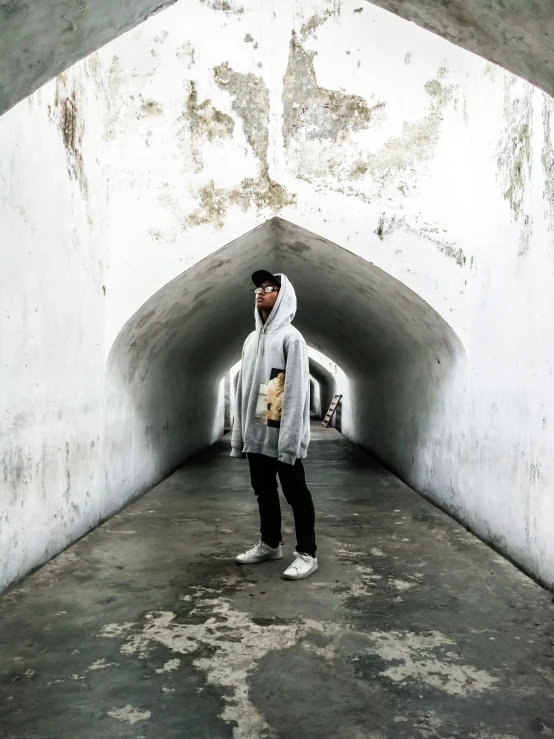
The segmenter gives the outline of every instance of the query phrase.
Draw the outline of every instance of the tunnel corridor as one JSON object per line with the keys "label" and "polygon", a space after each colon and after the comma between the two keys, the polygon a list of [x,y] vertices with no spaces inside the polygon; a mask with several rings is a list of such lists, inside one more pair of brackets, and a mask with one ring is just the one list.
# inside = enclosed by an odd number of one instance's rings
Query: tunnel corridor
{"label": "tunnel corridor", "polygon": [[[21,13],[18,1],[0,7],[0,39],[9,50],[0,60],[1,159],[0,220],[6,259],[1,300],[3,364],[0,437],[5,506],[0,513],[0,590],[21,578],[179,468],[186,459],[218,440],[228,422],[224,377],[252,326],[249,273],[260,265],[287,273],[299,294],[298,327],[312,347],[342,367],[340,429],[347,438],[369,451],[407,484],[456,518],[549,588],[554,584],[553,503],[549,482],[553,470],[549,341],[554,326],[551,240],[553,212],[551,98],[527,82],[397,17],[408,17],[545,87],[544,69],[521,63],[548,45],[547,30],[532,54],[525,34],[507,39],[494,21],[499,9],[464,0],[444,7],[328,0],[283,1],[276,12],[267,3],[182,0],[144,23],[139,21],[162,7],[143,2],[106,9],[104,0],[92,0],[76,9],[56,0]],[[533,37],[552,20],[541,2],[531,16],[518,6],[502,11],[502,23],[518,23]],[[311,363],[320,388],[334,384]],[[56,73],[61,72],[23,102],[19,99]]]}
{"label": "tunnel corridor", "polygon": [[501,557],[414,492],[332,428],[324,430],[314,418],[312,444],[305,468],[316,506],[320,570],[307,581],[292,584],[279,578],[295,544],[292,517],[284,507],[285,559],[255,566],[236,567],[233,556],[257,536],[257,517],[245,460],[231,459],[228,435],[175,472],[172,476],[3,596],[0,601],[1,737],[53,739],[178,736],[247,739],[336,739],[413,738],[533,739],[554,725],[552,690],[552,604],[550,596]]}
{"label": "tunnel corridor", "polygon": [[[199,262],[154,294],[126,324],[115,341],[107,362],[106,441],[106,488],[117,494],[127,486],[129,497],[150,488],[190,455],[216,440],[222,429],[221,379],[229,367],[239,359],[244,339],[254,328],[250,276],[260,263],[268,270],[285,272],[294,285],[300,306],[295,324],[311,346],[334,359],[343,368],[348,387],[341,404],[342,428],[347,437],[376,453],[397,472],[417,486],[416,470],[420,454],[428,454],[437,435],[444,437],[450,420],[444,414],[455,376],[459,378],[466,359],[462,344],[443,318],[405,285],[368,262],[309,231],[275,217]],[[329,380],[320,368],[319,377]]]}

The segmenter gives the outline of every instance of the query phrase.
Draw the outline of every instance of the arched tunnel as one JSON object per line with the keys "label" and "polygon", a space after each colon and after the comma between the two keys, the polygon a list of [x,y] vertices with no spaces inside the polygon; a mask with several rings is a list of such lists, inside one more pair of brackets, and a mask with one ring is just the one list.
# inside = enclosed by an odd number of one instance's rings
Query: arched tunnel
{"label": "arched tunnel", "polygon": [[[554,734],[553,600],[554,552],[552,333],[554,329],[554,142],[552,136],[554,14],[550,3],[404,0],[183,0],[0,2],[0,479],[0,739],[155,738],[313,739],[533,739]],[[261,539],[260,523],[247,460],[230,456],[241,348],[254,326],[254,270],[287,275],[299,301],[293,324],[308,344],[311,443],[303,463],[315,510],[318,568],[298,583],[282,577],[296,555],[297,520],[282,496],[282,556],[238,566],[236,556]],[[321,421],[336,396],[341,397],[329,427]]]}
{"label": "arched tunnel", "polygon": [[[465,360],[463,346],[450,327],[432,308],[407,287],[372,264],[312,233],[276,217],[218,250],[173,280],[144,304],[123,328],[111,350],[107,365],[108,386],[105,421],[107,458],[106,487],[119,492],[127,480],[129,494],[145,490],[187,458],[216,439],[223,428],[221,385],[224,374],[240,357],[243,341],[253,328],[251,273],[258,267],[286,274],[295,286],[300,304],[296,324],[310,345],[336,361],[346,374],[348,388],[342,400],[342,432],[357,443],[372,450],[408,480],[420,458],[440,438],[447,420],[441,416],[451,399],[453,377]],[[126,468],[110,469],[110,459],[125,459]]]}

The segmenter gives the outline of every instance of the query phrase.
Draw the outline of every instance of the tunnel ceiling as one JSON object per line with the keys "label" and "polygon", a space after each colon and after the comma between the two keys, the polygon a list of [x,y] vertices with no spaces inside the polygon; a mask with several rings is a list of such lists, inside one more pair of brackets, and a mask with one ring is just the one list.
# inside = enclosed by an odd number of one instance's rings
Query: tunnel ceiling
{"label": "tunnel ceiling", "polygon": [[554,40],[554,3],[550,0],[370,0],[375,4],[442,37],[456,45],[475,53],[503,67],[554,95],[554,56],[551,51]]}
{"label": "tunnel ceiling", "polygon": [[81,59],[145,20],[155,12],[173,4],[174,0],[0,0],[0,115],[48,81]]}
{"label": "tunnel ceiling", "polygon": [[[143,21],[153,13],[172,4],[175,0],[45,0],[36,3],[26,0],[0,0],[0,115],[46,82],[79,60]],[[554,3],[550,0],[373,0],[378,5],[504,67],[554,95],[554,57],[551,52],[554,35]]]}
{"label": "tunnel ceiling", "polygon": [[152,367],[164,365],[169,376],[172,366],[187,367],[196,375],[200,373],[208,379],[220,376],[240,357],[244,339],[254,328],[254,295],[250,275],[256,269],[263,268],[287,274],[296,289],[299,309],[294,323],[304,335],[308,343],[336,361],[350,377],[389,367],[420,365],[422,361],[435,368],[446,368],[452,359],[464,354],[459,340],[441,316],[406,286],[374,265],[331,242],[280,218],[274,218],[222,248],[189,269],[153,295],[126,324],[115,341],[109,360],[109,371],[115,371],[126,386],[147,382]]}

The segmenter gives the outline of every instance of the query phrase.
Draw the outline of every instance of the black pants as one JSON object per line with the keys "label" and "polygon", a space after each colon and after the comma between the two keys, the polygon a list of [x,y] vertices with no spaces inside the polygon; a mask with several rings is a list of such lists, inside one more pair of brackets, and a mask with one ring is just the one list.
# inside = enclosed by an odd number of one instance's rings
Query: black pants
{"label": "black pants", "polygon": [[261,538],[269,546],[275,548],[281,543],[281,513],[277,482],[278,474],[284,496],[293,509],[297,542],[297,552],[316,556],[315,527],[315,515],[312,497],[306,484],[304,468],[300,459],[293,465],[280,462],[276,459],[260,454],[248,454],[252,487],[258,499],[261,527]]}

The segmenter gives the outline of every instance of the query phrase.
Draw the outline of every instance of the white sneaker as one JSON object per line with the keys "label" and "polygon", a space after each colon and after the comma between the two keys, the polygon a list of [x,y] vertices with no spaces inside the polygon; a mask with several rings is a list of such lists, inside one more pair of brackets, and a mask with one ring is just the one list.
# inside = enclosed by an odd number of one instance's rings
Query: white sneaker
{"label": "white sneaker", "polygon": [[307,577],[318,569],[317,557],[313,557],[307,554],[296,552],[296,557],[293,563],[287,568],[283,574],[283,578],[291,580],[299,580]]}
{"label": "white sneaker", "polygon": [[280,543],[277,548],[272,548],[260,540],[260,542],[244,553],[237,556],[235,561],[239,564],[252,564],[264,561],[281,559],[283,555]]}

